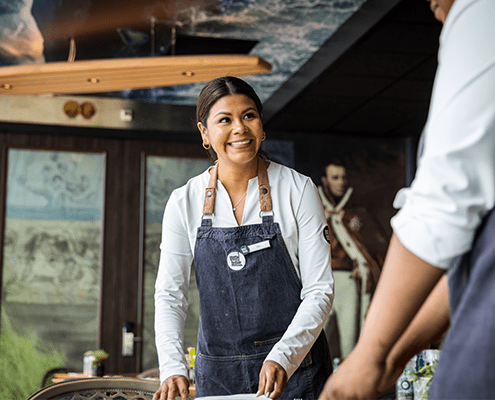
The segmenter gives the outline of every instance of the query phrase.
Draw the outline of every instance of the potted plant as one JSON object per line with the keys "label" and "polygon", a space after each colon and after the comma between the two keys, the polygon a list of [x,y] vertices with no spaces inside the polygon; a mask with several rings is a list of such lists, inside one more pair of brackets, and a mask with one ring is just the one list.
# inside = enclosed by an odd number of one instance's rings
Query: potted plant
{"label": "potted plant", "polygon": [[429,397],[429,392],[432,379],[436,370],[437,364],[437,360],[432,363],[427,363],[416,371],[412,371],[409,376],[409,381],[413,382],[414,394],[414,400],[420,399],[427,400]]}
{"label": "potted plant", "polygon": [[109,354],[102,349],[98,349],[100,350],[90,351],[85,354],[92,357],[91,365],[92,375],[95,376],[103,376],[104,370],[103,362],[109,357]]}

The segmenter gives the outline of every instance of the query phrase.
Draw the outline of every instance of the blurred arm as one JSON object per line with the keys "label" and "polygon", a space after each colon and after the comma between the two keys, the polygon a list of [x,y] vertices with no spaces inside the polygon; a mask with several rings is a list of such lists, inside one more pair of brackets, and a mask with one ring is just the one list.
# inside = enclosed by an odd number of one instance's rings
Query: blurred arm
{"label": "blurred arm", "polygon": [[396,381],[404,369],[408,361],[416,354],[422,350],[429,348],[431,344],[438,342],[449,327],[450,321],[450,313],[448,295],[447,275],[443,275],[409,326],[392,348],[386,360],[386,368],[384,376],[380,385],[380,391],[390,388]]}
{"label": "blurred arm", "polygon": [[419,258],[404,247],[397,237],[393,235],[390,244],[382,273],[359,340],[355,348],[334,374],[330,377],[319,399],[369,399],[379,394],[379,385],[385,371],[385,364],[390,351],[400,337],[404,332],[433,288],[444,272]]}

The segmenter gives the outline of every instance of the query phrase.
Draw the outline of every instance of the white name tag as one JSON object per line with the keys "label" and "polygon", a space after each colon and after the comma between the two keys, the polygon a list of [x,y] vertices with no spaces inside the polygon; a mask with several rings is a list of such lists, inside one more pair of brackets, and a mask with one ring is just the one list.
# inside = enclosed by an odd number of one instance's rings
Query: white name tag
{"label": "white name tag", "polygon": [[257,243],[247,246],[245,245],[241,247],[241,253],[245,255],[249,253],[272,247],[271,246],[269,240],[265,240],[265,241]]}

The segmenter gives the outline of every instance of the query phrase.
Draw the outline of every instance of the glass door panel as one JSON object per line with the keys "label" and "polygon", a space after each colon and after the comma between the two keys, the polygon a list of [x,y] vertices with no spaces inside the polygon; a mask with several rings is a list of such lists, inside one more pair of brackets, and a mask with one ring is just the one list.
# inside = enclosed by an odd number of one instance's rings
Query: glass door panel
{"label": "glass door panel", "polygon": [[84,351],[97,348],[99,320],[103,203],[104,197],[105,157],[104,153],[75,152],[17,149],[9,148],[8,153],[5,223],[3,258],[2,319],[6,318],[10,326],[19,333],[41,343],[50,343],[67,357],[68,365],[81,370]]}
{"label": "glass door panel", "polygon": [[[143,370],[158,366],[155,344],[154,323],[154,287],[159,264],[162,222],[164,209],[172,191],[183,185],[192,177],[201,173],[213,163],[209,159],[154,156],[146,156],[146,202],[145,240],[144,283],[143,348]],[[194,271],[191,275],[189,295],[189,310],[186,322],[185,341],[185,347],[196,347],[199,313],[199,299]]]}

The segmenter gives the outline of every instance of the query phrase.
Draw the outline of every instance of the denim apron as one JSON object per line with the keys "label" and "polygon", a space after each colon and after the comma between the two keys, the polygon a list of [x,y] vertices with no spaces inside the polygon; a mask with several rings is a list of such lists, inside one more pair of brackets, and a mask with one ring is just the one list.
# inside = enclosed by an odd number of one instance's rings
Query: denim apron
{"label": "denim apron", "polygon": [[[200,317],[198,337],[198,348],[195,365],[196,389],[197,397],[258,392],[259,374],[266,356],[283,335],[293,318],[301,302],[300,297],[302,286],[283,240],[279,225],[273,221],[270,191],[265,163],[260,159],[258,165],[260,212],[261,223],[230,228],[212,228],[212,221],[216,195],[217,167],[212,167],[210,182],[206,192],[202,223],[197,232],[194,261],[200,300]],[[326,339],[322,332],[313,347],[289,381],[282,394],[281,399],[317,399],[331,371],[330,357]]]}
{"label": "denim apron", "polygon": [[432,384],[430,392],[430,399],[495,399],[495,213],[493,209],[485,218],[476,235],[473,246],[470,252],[459,258],[449,273],[449,299],[451,311],[451,326],[441,350],[440,359]]}

